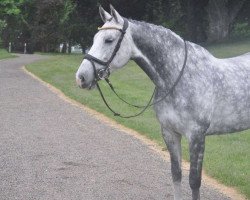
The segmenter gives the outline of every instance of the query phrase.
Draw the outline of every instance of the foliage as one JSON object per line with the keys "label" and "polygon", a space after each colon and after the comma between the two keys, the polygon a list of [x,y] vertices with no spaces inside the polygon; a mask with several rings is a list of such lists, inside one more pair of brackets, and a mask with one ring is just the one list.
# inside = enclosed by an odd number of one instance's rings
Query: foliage
{"label": "foliage", "polygon": [[1,0],[0,3],[0,34],[2,33],[3,29],[7,26],[6,19],[8,17],[12,16],[16,16],[20,13],[20,9],[18,7],[22,2],[22,0]]}
{"label": "foliage", "polygon": [[68,25],[68,20],[71,13],[74,9],[74,5],[68,0],[46,0],[48,1],[41,0],[37,0],[35,4],[36,15],[34,17],[34,21],[32,25],[33,29],[32,35],[36,35],[36,46],[40,46],[41,50],[47,52],[52,51],[56,51],[58,45],[63,39],[67,37],[68,31],[71,29]]}
{"label": "foliage", "polygon": [[[27,0],[20,1],[16,6],[16,11],[18,8],[18,17],[9,16],[5,16],[5,20],[8,26],[4,29],[3,36],[5,43],[6,47],[9,41],[13,41],[14,48],[18,50],[23,47],[23,43],[28,43],[29,50],[33,52],[33,47],[37,48],[43,51],[54,51],[58,48],[58,44],[67,37],[67,34],[69,30],[69,25],[68,27],[70,15],[72,13],[75,7],[71,0],[33,0],[35,1]],[[9,7],[5,3],[5,10]]]}
{"label": "foliage", "polygon": [[[24,43],[27,43],[29,52],[37,51],[54,52],[59,50],[59,44],[64,44],[63,52],[66,52],[66,46],[70,50],[71,45],[80,44],[83,50],[91,45],[93,36],[96,32],[96,28],[102,24],[98,12],[98,5],[102,5],[108,11],[110,2],[125,17],[149,22],[169,28],[181,35],[186,39],[196,42],[201,42],[222,40],[220,34],[213,33],[214,27],[218,27],[217,33],[223,33],[227,39],[229,35],[240,37],[241,35],[245,36],[246,32],[237,23],[244,24],[245,27],[250,24],[250,1],[244,0],[239,0],[239,4],[232,0],[222,0],[224,1],[210,0],[150,0],[0,0],[0,32],[3,44],[6,48],[11,40],[13,44],[13,48],[18,51],[22,51]],[[212,16],[221,16],[221,12],[225,16],[221,19]],[[217,5],[218,9],[212,7]],[[223,23],[219,26],[217,22]]]}
{"label": "foliage", "polygon": [[[245,0],[240,0],[236,1],[230,0],[225,0],[221,1],[215,0],[209,0],[208,5],[208,21],[209,23],[207,33],[209,43],[210,42],[216,42],[228,39],[230,35],[231,28],[235,20],[239,14],[243,14],[240,12],[244,7],[244,6],[249,4],[250,2]],[[249,16],[249,14],[247,14],[245,17]]]}
{"label": "foliage", "polygon": [[5,21],[4,20],[0,20],[0,34],[1,34],[3,30],[7,25]]}
{"label": "foliage", "polygon": [[20,12],[20,8],[19,10],[18,6],[23,3],[23,0],[1,0],[0,3],[0,14],[1,18],[5,16],[6,15],[18,15]]}
{"label": "foliage", "polygon": [[74,43],[80,44],[84,50],[85,49],[91,45],[93,36],[101,22],[101,21],[98,14],[98,1],[96,0],[75,0],[75,2],[76,8],[72,14],[73,23],[71,20],[72,26],[72,28],[71,37]]}
{"label": "foliage", "polygon": [[231,35],[233,38],[244,37],[250,37],[250,25],[246,22],[242,23],[237,23],[235,24],[232,32]]}

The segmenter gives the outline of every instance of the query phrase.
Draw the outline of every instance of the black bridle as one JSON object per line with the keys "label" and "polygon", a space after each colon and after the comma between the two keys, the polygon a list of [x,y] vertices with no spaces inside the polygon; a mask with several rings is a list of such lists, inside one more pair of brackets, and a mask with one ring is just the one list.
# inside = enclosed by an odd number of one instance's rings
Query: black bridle
{"label": "black bridle", "polygon": [[[118,116],[122,118],[130,118],[138,116],[145,112],[149,107],[154,105],[157,104],[162,101],[170,94],[174,91],[174,89],[180,80],[183,74],[186,65],[187,57],[187,45],[185,40],[184,39],[185,49],[185,56],[183,65],[179,75],[173,85],[167,93],[160,99],[152,103],[151,102],[154,96],[156,91],[156,86],[153,93],[148,102],[145,106],[134,105],[134,104],[129,103],[118,95],[108,78],[110,74],[110,63],[112,62],[118,51],[125,34],[128,27],[128,23],[127,19],[124,19],[124,23],[122,28],[113,27],[99,28],[99,30],[108,29],[114,29],[118,30],[122,33],[121,34],[119,38],[112,54],[108,61],[103,61],[89,54],[86,54],[84,58],[90,61],[93,67],[95,79],[94,80],[97,86],[97,88],[104,102],[107,107],[114,115],[114,116]],[[111,89],[118,98],[125,103],[131,106],[138,108],[142,108],[142,110],[138,113],[134,115],[125,116],[118,113],[112,109],[106,100],[100,87],[98,83],[99,80],[104,80],[107,82]],[[97,63],[104,66],[106,68],[98,69],[96,68],[95,63]]]}
{"label": "black bridle", "polygon": [[[99,30],[106,29],[115,29],[120,31],[121,33],[120,37],[119,38],[111,56],[108,61],[103,61],[89,54],[86,54],[84,58],[85,59],[89,60],[92,64],[94,71],[96,84],[98,80],[104,80],[104,79],[109,77],[110,73],[110,64],[116,55],[118,51],[120,48],[120,46],[125,34],[128,27],[128,22],[125,18],[124,20],[124,23],[122,29],[111,27],[103,28],[99,28]],[[106,67],[102,69],[96,69],[96,67],[94,63],[97,63],[104,66]]]}

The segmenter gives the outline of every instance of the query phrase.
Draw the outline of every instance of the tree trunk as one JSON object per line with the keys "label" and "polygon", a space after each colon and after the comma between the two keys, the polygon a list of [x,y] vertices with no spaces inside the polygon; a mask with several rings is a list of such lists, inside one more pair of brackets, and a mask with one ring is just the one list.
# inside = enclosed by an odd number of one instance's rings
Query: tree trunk
{"label": "tree trunk", "polygon": [[205,10],[206,5],[207,7],[208,1],[209,0],[185,0],[183,3],[184,9],[186,13],[187,21],[186,26],[187,34],[187,38],[192,41],[194,42],[198,42],[198,43],[206,41],[206,25],[204,22],[207,17]]}
{"label": "tree trunk", "polygon": [[69,41],[68,46],[68,53],[71,54],[72,43]]}
{"label": "tree trunk", "polygon": [[45,45],[43,43],[41,46],[41,51],[44,52],[45,52]]}
{"label": "tree trunk", "polygon": [[232,22],[233,22],[241,8],[245,0],[230,1],[231,0],[209,0],[208,6],[207,8],[209,25],[207,35],[208,39],[206,40],[209,42],[224,41],[222,40],[228,39]]}
{"label": "tree trunk", "polygon": [[63,42],[62,50],[61,53],[66,53],[67,47],[67,46],[66,42]]}
{"label": "tree trunk", "polygon": [[45,48],[45,52],[49,52],[49,44],[46,44]]}
{"label": "tree trunk", "polygon": [[195,13],[196,15],[195,10],[195,4],[194,0],[188,0],[187,3],[187,29],[188,39],[194,42],[196,42],[196,38],[197,34],[196,29],[196,20]]}

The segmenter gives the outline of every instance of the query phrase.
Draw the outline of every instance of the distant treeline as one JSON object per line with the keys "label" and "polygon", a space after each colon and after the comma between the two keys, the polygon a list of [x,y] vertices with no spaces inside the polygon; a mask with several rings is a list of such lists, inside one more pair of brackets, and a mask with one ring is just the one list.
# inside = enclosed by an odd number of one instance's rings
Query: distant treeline
{"label": "distant treeline", "polygon": [[15,50],[22,50],[24,43],[27,43],[27,50],[31,52],[35,51],[54,52],[59,50],[59,44],[63,44],[62,52],[70,51],[72,45],[80,44],[83,50],[91,45],[93,36],[97,29],[102,23],[98,13],[98,6],[102,5],[108,12],[110,3],[125,17],[138,20],[142,20],[169,28],[188,40],[199,43],[207,43],[223,41],[232,38],[246,37],[250,36],[250,0],[0,0],[0,23],[1,45],[7,48],[10,41]]}

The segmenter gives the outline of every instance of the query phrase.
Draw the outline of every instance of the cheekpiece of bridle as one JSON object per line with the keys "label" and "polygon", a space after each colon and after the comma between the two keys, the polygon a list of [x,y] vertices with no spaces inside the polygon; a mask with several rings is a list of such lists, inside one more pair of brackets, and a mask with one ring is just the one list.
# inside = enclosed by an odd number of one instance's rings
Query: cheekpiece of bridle
{"label": "cheekpiece of bridle", "polygon": [[[89,54],[86,54],[84,58],[90,61],[93,67],[94,71],[95,81],[103,80],[109,77],[110,73],[110,64],[113,60],[117,53],[120,47],[120,46],[125,34],[128,27],[128,22],[125,18],[124,21],[124,23],[122,28],[114,27],[104,27],[98,28],[98,30],[102,30],[113,29],[117,30],[121,32],[121,34],[118,40],[111,56],[108,61],[103,61]],[[97,69],[95,65],[95,63],[97,63],[104,66],[105,67],[101,69]]]}

